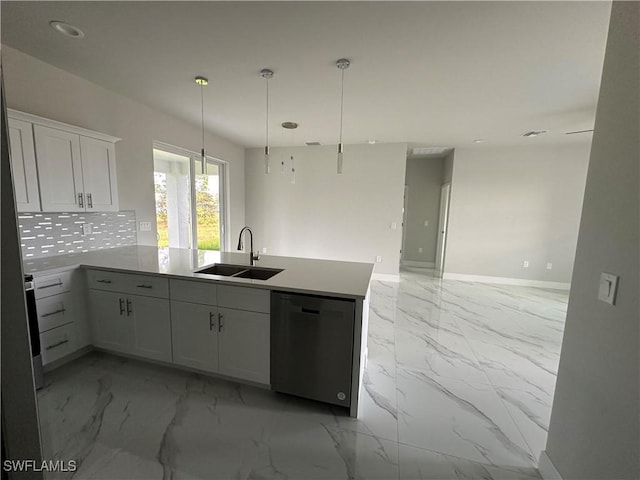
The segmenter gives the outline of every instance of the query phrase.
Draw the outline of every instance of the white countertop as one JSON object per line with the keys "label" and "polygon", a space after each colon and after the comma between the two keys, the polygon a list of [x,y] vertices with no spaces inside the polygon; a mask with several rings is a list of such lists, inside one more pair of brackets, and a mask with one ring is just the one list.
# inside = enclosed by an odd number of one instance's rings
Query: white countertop
{"label": "white countertop", "polygon": [[226,284],[323,295],[339,297],[363,299],[367,295],[374,264],[275,256],[261,256],[255,266],[282,269],[284,270],[268,280],[255,280],[194,273],[194,271],[215,263],[224,263],[242,265],[249,265],[249,253],[242,253],[166,248],[160,248],[149,246],[127,246],[88,252],[23,260],[24,273],[36,276],[60,271],[79,266],[136,273],[155,274],[208,280]]}

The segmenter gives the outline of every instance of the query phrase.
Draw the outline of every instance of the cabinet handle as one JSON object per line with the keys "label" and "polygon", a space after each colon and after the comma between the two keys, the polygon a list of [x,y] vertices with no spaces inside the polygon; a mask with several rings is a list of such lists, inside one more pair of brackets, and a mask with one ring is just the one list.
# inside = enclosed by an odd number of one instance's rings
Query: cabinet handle
{"label": "cabinet handle", "polygon": [[93,194],[89,193],[88,192],[87,197],[88,208],[93,208],[92,195]]}
{"label": "cabinet handle", "polygon": [[54,315],[65,312],[66,310],[65,308],[61,308],[52,312],[49,312],[41,315],[42,318]]}
{"label": "cabinet handle", "polygon": [[218,332],[222,332],[221,331],[223,327],[223,321],[224,317],[223,315],[219,313],[218,316]]}
{"label": "cabinet handle", "polygon": [[66,339],[57,343],[46,347],[45,350],[50,350],[62,345],[66,343],[68,343],[68,339]]}
{"label": "cabinet handle", "polygon": [[127,316],[131,315],[132,311],[132,301],[129,299],[126,300],[127,306]]}
{"label": "cabinet handle", "polygon": [[62,286],[63,284],[61,280],[58,280],[58,282],[52,284],[40,286],[36,287],[39,289],[44,289],[53,287]]}
{"label": "cabinet handle", "polygon": [[78,195],[78,203],[79,207],[83,208],[84,206],[83,195],[84,194],[80,193]]}
{"label": "cabinet handle", "polygon": [[103,279],[99,279],[95,281],[98,283],[110,284],[113,282],[110,280]]}
{"label": "cabinet handle", "polygon": [[124,301],[121,297],[119,300],[120,311],[120,315],[123,315],[125,311],[124,302]]}
{"label": "cabinet handle", "polygon": [[321,314],[319,310],[311,309],[310,309],[302,307],[301,310],[302,313],[317,315]]}
{"label": "cabinet handle", "polygon": [[215,328],[215,324],[214,313],[212,312],[211,311],[209,315],[210,319],[210,331],[213,331],[214,326]]}
{"label": "cabinet handle", "polygon": [[140,284],[136,285],[138,287],[136,288],[152,289],[153,287],[152,285]]}

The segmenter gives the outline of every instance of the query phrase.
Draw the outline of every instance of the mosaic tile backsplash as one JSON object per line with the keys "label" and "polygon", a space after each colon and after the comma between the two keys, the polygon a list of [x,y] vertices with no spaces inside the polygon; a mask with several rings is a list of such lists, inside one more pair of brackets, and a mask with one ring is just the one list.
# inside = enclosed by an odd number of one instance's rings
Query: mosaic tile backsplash
{"label": "mosaic tile backsplash", "polygon": [[[22,213],[18,215],[22,254],[23,258],[36,258],[71,253],[85,252],[95,250],[120,246],[136,245],[137,240],[135,211],[121,211],[119,212],[89,213]],[[91,233],[83,234],[83,224],[90,224]]]}

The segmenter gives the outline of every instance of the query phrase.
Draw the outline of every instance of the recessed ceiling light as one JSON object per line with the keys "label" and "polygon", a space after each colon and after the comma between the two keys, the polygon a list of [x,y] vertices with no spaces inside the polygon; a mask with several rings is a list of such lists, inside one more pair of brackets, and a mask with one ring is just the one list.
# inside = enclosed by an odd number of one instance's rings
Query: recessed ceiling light
{"label": "recessed ceiling light", "polygon": [[368,139],[368,143],[371,145],[376,144],[377,142],[377,140],[373,139],[369,140]]}
{"label": "recessed ceiling light", "polygon": [[84,32],[78,28],[74,26],[64,22],[58,21],[50,21],[49,24],[51,27],[60,33],[71,38],[84,38]]}
{"label": "recessed ceiling light", "polygon": [[484,143],[487,141],[484,139],[476,139],[472,141],[474,142],[473,143],[477,144]]}
{"label": "recessed ceiling light", "polygon": [[321,146],[321,143],[317,141],[308,141],[304,143],[308,146]]}
{"label": "recessed ceiling light", "polygon": [[549,132],[545,130],[542,130],[538,131],[530,131],[523,134],[524,137],[535,137],[546,133]]}
{"label": "recessed ceiling light", "polygon": [[297,128],[298,126],[299,125],[295,122],[283,122],[281,125],[283,128],[292,130]]}

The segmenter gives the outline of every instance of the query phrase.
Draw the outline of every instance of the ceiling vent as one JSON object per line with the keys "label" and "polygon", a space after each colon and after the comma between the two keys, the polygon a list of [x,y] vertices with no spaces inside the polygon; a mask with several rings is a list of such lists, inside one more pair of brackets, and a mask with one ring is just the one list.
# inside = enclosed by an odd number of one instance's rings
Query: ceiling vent
{"label": "ceiling vent", "polygon": [[538,131],[530,131],[523,134],[524,137],[534,137],[547,133],[547,131],[545,130],[542,130]]}
{"label": "ceiling vent", "polygon": [[437,155],[442,154],[446,152],[451,149],[444,147],[419,147],[417,148],[413,148],[412,153],[414,155]]}
{"label": "ceiling vent", "polygon": [[312,141],[310,142],[306,142],[304,143],[308,146],[321,146],[321,143],[317,141]]}

